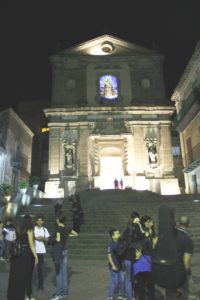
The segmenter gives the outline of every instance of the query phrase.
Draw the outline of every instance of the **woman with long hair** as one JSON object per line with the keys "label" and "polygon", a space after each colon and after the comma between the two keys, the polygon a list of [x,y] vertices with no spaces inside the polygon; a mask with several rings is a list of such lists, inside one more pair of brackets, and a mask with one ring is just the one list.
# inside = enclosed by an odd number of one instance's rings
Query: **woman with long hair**
{"label": "woman with long hair", "polygon": [[139,300],[143,300],[147,299],[149,300],[153,300],[155,299],[154,292],[154,285],[152,273],[152,258],[154,243],[155,238],[156,240],[156,234],[153,222],[153,219],[149,216],[146,215],[141,217],[140,221],[144,234],[141,245],[142,255],[140,259],[134,263],[134,274],[137,284],[137,288],[138,298]]}
{"label": "woman with long hair", "polygon": [[34,227],[31,215],[25,215],[22,220],[20,228],[17,234],[17,239],[19,240],[21,247],[21,253],[16,256],[12,256],[10,260],[10,268],[8,285],[7,294],[7,300],[35,300],[31,297],[32,291],[32,276],[34,265],[34,261],[37,265],[38,259],[35,248],[34,239],[33,229]]}
{"label": "woman with long hair", "polygon": [[126,275],[125,280],[125,288],[127,300],[131,300],[135,299],[134,296],[135,292],[134,291],[134,278],[133,265],[136,260],[141,256],[141,243],[140,243],[144,236],[144,235],[140,222],[140,218],[138,213],[134,211],[133,213],[132,211],[131,217],[127,224],[127,226],[123,234],[123,239],[126,245],[126,249],[124,253],[124,263]]}

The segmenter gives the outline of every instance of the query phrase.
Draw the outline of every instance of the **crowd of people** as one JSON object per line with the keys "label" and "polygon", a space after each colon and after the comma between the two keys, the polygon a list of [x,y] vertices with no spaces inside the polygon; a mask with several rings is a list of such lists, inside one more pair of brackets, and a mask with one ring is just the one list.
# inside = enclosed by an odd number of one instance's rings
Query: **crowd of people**
{"label": "crowd of people", "polygon": [[[65,213],[62,207],[62,203],[58,202],[55,206],[55,226],[54,231],[50,234],[48,230],[44,225],[44,219],[42,215],[36,216],[34,221],[31,215],[24,215],[19,226],[13,224],[13,220],[9,218],[6,219],[4,223],[0,220],[0,261],[9,261],[9,266],[10,266],[7,291],[7,300],[35,300],[32,296],[32,286],[34,265],[36,272],[37,289],[43,292],[44,286],[44,265],[46,252],[46,248],[50,246],[52,259],[55,267],[55,272],[56,284],[55,293],[49,298],[52,300],[64,299],[68,294],[68,276],[67,267],[68,257],[67,242],[68,236],[76,237],[80,231],[80,222],[74,221],[72,227],[66,224],[67,221]],[[77,197],[75,197],[76,206],[71,203],[71,209],[73,214],[78,202]],[[82,209],[80,204],[78,209],[78,211]],[[83,211],[81,217],[83,220]],[[78,232],[73,229],[76,228]]]}
{"label": "crowd of people", "polygon": [[132,299],[145,300],[156,300],[155,286],[165,290],[165,299],[170,300],[175,300],[179,295],[179,299],[187,299],[188,289],[188,279],[190,272],[190,264],[193,251],[193,244],[192,240],[187,232],[189,221],[188,217],[184,216],[180,217],[179,224],[176,225],[173,209],[166,205],[161,205],[159,209],[158,224],[158,229],[156,233],[153,220],[150,216],[145,215],[141,217],[137,212],[133,211],[124,231],[121,235],[118,228],[112,228],[109,232],[111,239],[107,249],[110,275],[110,282],[108,290],[108,300],[121,299],[134,300]]}
{"label": "crowd of people", "polygon": [[[182,299],[187,299],[188,289],[188,280],[191,271],[190,269],[191,259],[193,252],[193,243],[187,231],[189,224],[189,218],[185,216],[181,216],[177,225],[175,221],[174,210],[168,205],[162,204],[159,209],[158,216],[158,227],[155,231],[154,221],[150,216],[146,215],[140,216],[138,212],[134,211],[131,214],[126,227],[121,234],[118,228],[113,228],[109,231],[110,239],[107,250],[108,261],[110,276],[110,283],[108,289],[108,300],[120,299],[135,300],[156,300],[156,291],[155,287],[160,287],[165,290],[165,299],[169,300]],[[81,225],[84,221],[83,212],[78,194],[68,198],[72,215],[72,226],[66,225],[67,222],[61,202],[58,201],[55,206],[55,230],[51,235],[48,230],[44,225],[44,219],[42,215],[36,216],[34,222],[31,215],[24,215],[18,228],[9,217],[3,224],[0,220],[0,261],[9,260],[10,266],[7,293],[7,300],[35,300],[32,296],[32,281],[34,266],[35,265],[37,281],[37,289],[43,291],[44,287],[44,264],[47,247],[51,247],[51,254],[55,268],[56,287],[55,292],[50,299],[55,300],[64,299],[68,294],[68,280],[67,265],[68,259],[67,240],[69,236],[75,237],[79,235]],[[20,241],[21,248],[19,255],[13,255],[13,246],[17,240]]]}

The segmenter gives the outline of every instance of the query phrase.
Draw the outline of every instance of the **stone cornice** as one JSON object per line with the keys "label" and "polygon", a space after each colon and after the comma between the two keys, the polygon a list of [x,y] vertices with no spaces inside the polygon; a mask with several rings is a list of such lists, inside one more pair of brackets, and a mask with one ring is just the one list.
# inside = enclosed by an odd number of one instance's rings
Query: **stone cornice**
{"label": "stone cornice", "polygon": [[32,138],[34,135],[34,134],[31,130],[24,122],[15,112],[12,108],[10,108],[4,111],[7,111],[9,117],[12,119],[14,118],[19,125],[20,123],[20,125]]}
{"label": "stone cornice", "polygon": [[175,112],[175,107],[173,106],[155,106],[151,107],[145,106],[136,106],[132,107],[127,106],[129,107],[83,107],[53,108],[44,109],[44,112],[47,117],[52,116],[73,115],[86,115],[91,114],[98,115],[99,113],[106,114],[111,113],[116,114],[114,113],[123,114],[164,114],[171,115]]}
{"label": "stone cornice", "polygon": [[190,83],[196,78],[196,71],[197,69],[200,65],[200,41],[199,41],[196,46],[194,52],[185,69],[182,76],[177,85],[171,97],[171,100],[174,101],[178,101],[183,98],[183,95],[187,93],[186,91],[191,87]]}

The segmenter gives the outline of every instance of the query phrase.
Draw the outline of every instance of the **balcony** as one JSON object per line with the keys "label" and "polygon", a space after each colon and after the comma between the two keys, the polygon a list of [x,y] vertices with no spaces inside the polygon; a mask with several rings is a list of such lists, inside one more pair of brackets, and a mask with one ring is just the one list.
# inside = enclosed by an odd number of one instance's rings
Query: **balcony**
{"label": "balcony", "polygon": [[184,173],[189,173],[191,172],[200,166],[200,143],[199,143],[191,150],[193,151],[188,152],[183,158],[184,165],[186,166],[183,170]]}
{"label": "balcony", "polygon": [[173,119],[175,129],[179,132],[182,132],[195,117],[200,111],[200,91],[198,90],[193,90],[192,93],[191,93],[183,104],[176,118]]}

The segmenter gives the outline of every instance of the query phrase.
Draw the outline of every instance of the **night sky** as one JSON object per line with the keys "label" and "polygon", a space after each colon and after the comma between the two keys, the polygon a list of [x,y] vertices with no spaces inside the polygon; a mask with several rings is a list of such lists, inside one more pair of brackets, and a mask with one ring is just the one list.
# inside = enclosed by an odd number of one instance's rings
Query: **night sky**
{"label": "night sky", "polygon": [[156,50],[165,55],[164,72],[167,94],[170,97],[194,50],[196,44],[200,37],[200,0],[139,0],[91,1],[83,0],[50,1],[41,0],[37,1],[1,0],[0,5],[0,37],[1,41],[0,52],[0,109],[11,107],[15,108],[18,101],[39,100],[45,100],[50,98],[51,90],[51,70],[48,57],[58,50],[73,46],[104,34],[109,34],[142,46]]}

